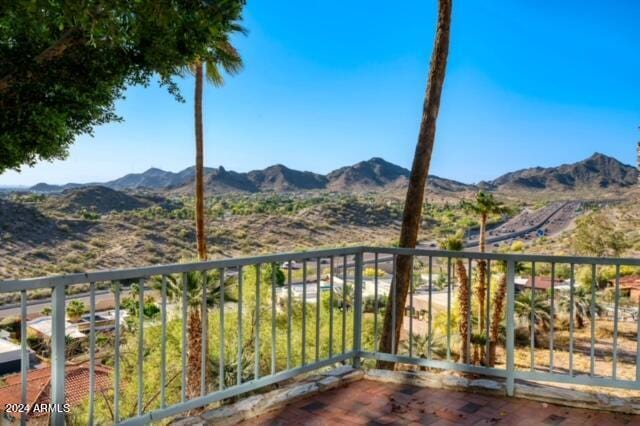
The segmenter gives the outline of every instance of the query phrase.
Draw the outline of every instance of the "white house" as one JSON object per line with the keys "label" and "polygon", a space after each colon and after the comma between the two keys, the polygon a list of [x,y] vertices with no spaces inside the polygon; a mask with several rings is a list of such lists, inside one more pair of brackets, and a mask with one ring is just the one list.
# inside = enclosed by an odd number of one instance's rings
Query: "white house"
{"label": "white house", "polygon": [[3,375],[15,372],[20,371],[21,367],[21,346],[5,339],[0,339],[0,376]]}

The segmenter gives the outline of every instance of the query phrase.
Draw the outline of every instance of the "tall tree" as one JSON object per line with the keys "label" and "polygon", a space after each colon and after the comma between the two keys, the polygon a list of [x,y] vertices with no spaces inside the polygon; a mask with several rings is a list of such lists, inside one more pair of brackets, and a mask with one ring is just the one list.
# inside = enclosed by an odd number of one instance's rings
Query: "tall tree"
{"label": "tall tree", "polygon": [[[231,34],[245,31],[239,24],[232,22],[220,34],[209,60],[206,64],[199,60],[194,63],[192,67],[195,77],[195,100],[194,104],[196,151],[196,169],[195,188],[196,210],[196,235],[199,261],[207,260],[205,220],[204,183],[204,142],[203,119],[203,95],[205,74],[208,81],[217,87],[223,86],[224,82],[223,71],[231,75],[237,74],[242,68],[243,64],[240,55],[230,42],[229,38]],[[200,312],[197,308],[190,311],[189,320],[190,339],[191,343],[189,347],[189,372],[188,393],[191,398],[198,396],[200,392],[200,372],[201,366],[199,358],[202,347],[202,329],[200,325],[207,312]]]}
{"label": "tall tree", "polygon": [[224,85],[223,71],[230,75],[235,75],[241,70],[243,65],[242,60],[238,52],[230,42],[229,38],[231,34],[239,32],[244,33],[244,29],[238,24],[232,21],[220,36],[214,46],[210,59],[206,64],[199,60],[194,63],[192,68],[195,76],[195,100],[194,104],[196,153],[195,172],[196,226],[196,234],[198,254],[198,258],[202,261],[207,259],[205,220],[204,185],[204,141],[203,118],[203,98],[205,69],[207,81],[218,87]]}
{"label": "tall tree", "polygon": [[125,88],[132,85],[146,85],[156,76],[180,100],[180,93],[171,78],[198,58],[205,63],[212,60],[221,33],[241,16],[245,0],[230,0],[211,2],[192,2],[168,0],[106,1],[96,0],[33,0],[0,2],[0,173],[9,169],[19,170],[22,165],[32,165],[37,161],[65,158],[69,147],[80,134],[90,134],[95,126],[120,119],[114,112],[114,101],[122,98]]}
{"label": "tall tree", "polygon": [[[439,111],[441,95],[446,73],[446,69],[449,49],[452,0],[439,0],[439,9],[436,33],[423,109],[421,124],[406,196],[400,239],[399,243],[400,247],[416,248],[426,185],[430,162],[435,139],[437,118]],[[378,351],[385,353],[392,353],[392,341],[398,342],[403,322],[397,321],[393,330],[392,318],[393,304],[395,300],[395,311],[403,312],[410,283],[412,264],[412,256],[398,256],[396,260],[396,268],[395,287],[396,297],[388,299],[387,308],[385,312],[383,329]],[[378,361],[378,367],[390,369],[394,367],[394,363]]]}
{"label": "tall tree", "polygon": [[572,245],[577,253],[592,256],[603,257],[607,256],[618,257],[631,247],[631,243],[627,235],[621,230],[617,228],[610,218],[605,213],[600,211],[581,217],[576,220],[576,225],[572,240]]}
{"label": "tall tree", "polygon": [[[486,250],[486,231],[488,218],[490,214],[506,214],[510,210],[502,203],[497,201],[492,194],[479,191],[476,195],[474,202],[463,201],[462,205],[464,209],[480,216],[479,245],[479,252],[483,254]],[[476,288],[476,294],[478,302],[479,318],[478,324],[479,326],[478,332],[483,334],[485,322],[485,305],[487,294],[487,264],[485,260],[478,261],[478,284]],[[484,358],[484,346],[482,344],[480,358]],[[477,362],[477,358],[474,354],[474,361]]]}
{"label": "tall tree", "polygon": [[195,203],[196,234],[198,257],[200,261],[206,260],[207,256],[204,205],[204,151],[203,108],[202,104],[203,96],[203,65],[200,61],[195,64],[195,86],[194,113],[195,117],[194,121],[195,125]]}

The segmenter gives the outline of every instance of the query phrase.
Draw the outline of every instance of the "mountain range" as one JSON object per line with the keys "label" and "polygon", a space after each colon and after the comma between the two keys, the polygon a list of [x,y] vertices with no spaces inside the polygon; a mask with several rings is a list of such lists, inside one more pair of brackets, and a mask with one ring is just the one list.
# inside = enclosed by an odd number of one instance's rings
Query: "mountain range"
{"label": "mountain range", "polygon": [[546,168],[539,167],[524,169],[505,174],[489,182],[480,182],[478,186],[493,190],[517,190],[521,189],[534,190],[566,191],[588,189],[627,188],[638,184],[638,169],[629,165],[625,165],[616,159],[600,153],[596,153],[586,159],[575,163]]}
{"label": "mountain range", "polygon": [[[406,169],[377,157],[338,169],[325,175],[292,169],[280,164],[244,173],[227,170],[221,166],[217,168],[205,168],[205,186],[208,193],[247,192],[295,192],[315,190],[324,190],[340,192],[389,190],[406,188],[410,172]],[[435,176],[429,176],[429,188],[436,191],[453,192],[473,191],[480,188],[488,190],[505,190],[568,191],[585,189],[629,188],[638,183],[638,169],[603,154],[595,153],[591,157],[575,163],[545,168],[539,167],[524,169],[508,173],[490,181],[483,181],[476,184],[467,184]],[[68,189],[98,185],[117,190],[146,190],[177,193],[192,193],[196,168],[190,167],[176,173],[153,168],[141,173],[130,174],[108,182],[98,183],[55,185],[40,183],[28,189],[35,192],[58,192]]]}

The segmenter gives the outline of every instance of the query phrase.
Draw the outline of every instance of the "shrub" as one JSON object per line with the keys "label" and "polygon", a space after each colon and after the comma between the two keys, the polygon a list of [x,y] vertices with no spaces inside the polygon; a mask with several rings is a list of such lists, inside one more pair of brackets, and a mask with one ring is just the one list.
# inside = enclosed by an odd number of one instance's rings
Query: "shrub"
{"label": "shrub", "polygon": [[3,329],[11,333],[16,333],[20,330],[21,318],[18,316],[8,316],[0,321],[0,329]]}
{"label": "shrub", "polygon": [[[369,267],[364,269],[363,274],[365,278],[375,278],[376,273],[376,269],[371,267]],[[378,277],[384,277],[387,273],[383,270],[379,269],[377,271]]]}
{"label": "shrub", "polygon": [[72,300],[68,305],[66,311],[70,321],[77,321],[81,318],[84,313],[86,309],[85,305],[82,301],[76,300]]}
{"label": "shrub", "polygon": [[522,252],[524,249],[524,243],[518,239],[511,244],[510,251],[513,252]]}
{"label": "shrub", "polygon": [[71,241],[70,247],[75,250],[82,250],[86,249],[86,248],[85,244],[79,241],[73,241],[72,243]]}
{"label": "shrub", "polygon": [[597,325],[596,330],[596,337],[600,339],[605,339],[612,338],[613,336],[613,328],[608,325]]}
{"label": "shrub", "polygon": [[[363,309],[365,313],[374,313],[376,304],[374,296],[367,296],[363,301]],[[387,296],[379,295],[378,298],[378,312],[384,312],[387,302]]]}

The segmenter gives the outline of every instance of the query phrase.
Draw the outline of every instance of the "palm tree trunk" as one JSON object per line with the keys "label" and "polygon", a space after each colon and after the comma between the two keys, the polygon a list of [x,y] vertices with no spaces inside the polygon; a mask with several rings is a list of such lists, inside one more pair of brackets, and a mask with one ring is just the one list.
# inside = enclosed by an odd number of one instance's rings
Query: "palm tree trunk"
{"label": "palm tree trunk", "polygon": [[486,231],[487,219],[487,215],[486,213],[482,213],[481,218],[480,228],[479,245],[479,251],[483,254],[486,250]]}
{"label": "palm tree trunk", "polygon": [[195,184],[196,218],[196,232],[198,255],[199,260],[206,260],[207,254],[205,232],[204,205],[204,171],[203,148],[204,143],[203,130],[203,108],[202,104],[203,98],[203,63],[197,62],[195,66],[195,77],[196,81],[195,88],[195,126],[196,148],[196,180]]}
{"label": "palm tree trunk", "polygon": [[506,296],[507,278],[506,274],[503,274],[500,279],[499,285],[496,291],[493,304],[493,310],[490,334],[490,351],[487,364],[494,367],[496,359],[496,349],[499,336],[500,325],[502,320]]}
{"label": "palm tree trunk", "polygon": [[198,308],[191,308],[189,313],[188,324],[188,364],[187,387],[187,394],[189,398],[194,398],[200,396],[201,372],[202,331],[202,325],[200,311]]}
{"label": "palm tree trunk", "polygon": [[578,313],[576,313],[574,314],[575,322],[575,326],[577,329],[581,329],[585,327],[585,323],[583,315]]}
{"label": "palm tree trunk", "polygon": [[460,356],[464,363],[469,363],[470,359],[469,342],[467,338],[469,334],[469,311],[471,308],[469,301],[469,292],[470,292],[468,275],[462,260],[458,259],[455,264],[456,272],[459,284],[458,298],[459,314],[459,330],[461,339]]}
{"label": "palm tree trunk", "polygon": [[[452,0],[439,0],[439,10],[437,28],[426,92],[420,129],[407,191],[400,238],[400,247],[415,248],[418,236],[427,177],[436,133],[436,123],[439,111],[441,95],[445,77],[449,47]],[[392,329],[392,315],[394,299],[396,312],[403,313],[410,282],[412,260],[410,256],[398,256],[396,262],[396,274],[395,297],[389,297],[387,303],[382,334],[379,346],[379,351],[385,353],[391,353],[393,348],[391,346],[392,340],[399,341],[403,321],[396,321],[395,329]],[[395,363],[378,361],[378,368],[393,369]]]}
{"label": "palm tree trunk", "polygon": [[[478,261],[478,288],[477,288],[479,319],[478,323],[479,327],[478,333],[483,334],[485,323],[485,304],[486,298],[487,264],[485,260]],[[487,214],[483,213],[481,217],[479,244],[480,253],[484,253],[486,249],[486,232]],[[485,355],[484,350],[484,345],[481,346],[479,356],[474,356],[474,362],[478,362],[478,358],[484,359]],[[479,348],[474,348],[476,352]]]}
{"label": "palm tree trunk", "polygon": [[[199,260],[204,261],[207,257],[204,214],[204,172],[203,149],[204,142],[203,129],[203,64],[198,61],[195,65],[195,126],[196,148],[196,180],[195,184],[196,220],[196,233],[198,256]],[[189,338],[188,351],[188,364],[189,368],[187,384],[187,391],[189,398],[200,396],[201,361],[202,339],[201,314],[198,308],[191,308],[188,323]]]}

